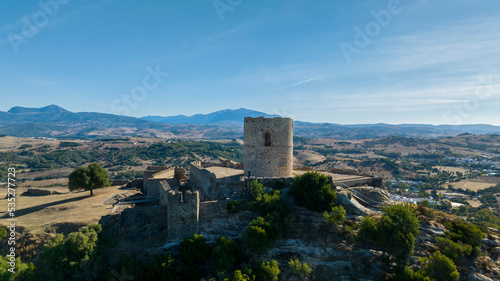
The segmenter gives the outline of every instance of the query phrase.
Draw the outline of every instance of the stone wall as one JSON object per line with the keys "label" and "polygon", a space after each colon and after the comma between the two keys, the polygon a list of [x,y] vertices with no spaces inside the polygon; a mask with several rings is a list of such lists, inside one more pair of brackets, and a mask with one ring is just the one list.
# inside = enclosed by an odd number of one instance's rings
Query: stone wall
{"label": "stone wall", "polygon": [[200,203],[199,198],[199,193],[196,191],[192,192],[190,191],[180,192],[172,190],[167,191],[167,210],[168,240],[181,240],[194,234],[199,232],[199,207]]}
{"label": "stone wall", "polygon": [[221,200],[217,201],[200,202],[200,234],[204,235],[207,239],[223,236],[233,239],[240,237],[244,230],[253,219],[257,216],[254,212],[248,211],[241,211],[236,214],[229,214],[226,207],[229,201],[230,200]]}
{"label": "stone wall", "polygon": [[145,239],[152,237],[158,237],[163,239],[167,239],[167,207],[160,205],[154,205],[156,206],[138,207],[130,208],[123,210],[120,214],[103,216],[98,223],[102,226],[104,232],[116,238],[118,237],[122,237],[128,240]]}
{"label": "stone wall", "polygon": [[152,198],[158,198],[160,194],[160,191],[163,190],[162,182],[166,180],[164,179],[145,179],[144,181],[144,185],[143,190],[146,196]]}
{"label": "stone wall", "polygon": [[157,166],[148,166],[146,170],[143,172],[144,176],[144,179],[149,178],[147,179],[160,178],[171,178],[173,177],[175,172],[175,168],[171,167]]}
{"label": "stone wall", "polygon": [[158,197],[161,189],[160,181],[163,179],[169,179],[174,178],[175,172],[175,168],[171,167],[171,168],[167,167],[157,166],[148,166],[146,170],[143,173],[144,176],[143,181],[143,191],[147,197]]}
{"label": "stone wall", "polygon": [[201,194],[200,195],[202,201],[205,201],[216,198],[219,195],[217,185],[217,179],[215,175],[202,167],[199,162],[194,162],[190,164],[190,174],[188,184],[192,189],[199,190]]}
{"label": "stone wall", "polygon": [[350,187],[364,185],[371,185],[373,181],[373,178],[365,177],[361,177],[363,178],[356,178],[343,180],[333,181],[333,184],[334,186],[341,185]]}
{"label": "stone wall", "polygon": [[237,169],[243,169],[243,163],[240,163],[229,160],[224,160],[220,161],[214,162],[209,162],[195,161],[191,163],[202,168],[215,167],[213,166],[221,167]]}
{"label": "stone wall", "polygon": [[[246,117],[244,120],[244,172],[245,176],[267,177],[291,177],[293,166],[293,121],[289,118],[271,118],[257,117],[259,118]],[[269,134],[269,138],[265,137]],[[265,142],[268,138],[268,143]]]}

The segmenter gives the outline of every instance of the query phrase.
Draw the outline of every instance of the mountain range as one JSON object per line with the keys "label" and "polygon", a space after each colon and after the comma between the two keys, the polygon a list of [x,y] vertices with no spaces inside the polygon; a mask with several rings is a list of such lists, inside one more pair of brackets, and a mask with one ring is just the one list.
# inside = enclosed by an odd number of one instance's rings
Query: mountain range
{"label": "mountain range", "polygon": [[[195,138],[204,139],[227,138],[241,138],[243,133],[243,118],[249,116],[256,117],[260,116],[271,117],[278,117],[271,114],[242,108],[234,110],[228,109],[206,114],[198,114],[191,116],[180,115],[163,117],[159,116],[148,116],[140,118],[93,112],[81,112],[75,113],[55,105],[51,105],[41,108],[29,108],[16,106],[5,112],[0,111],[0,134],[21,137],[40,137],[88,139],[131,136],[169,138]],[[385,124],[373,124],[343,125],[331,123],[314,123],[294,121],[294,135],[302,137],[348,139],[371,138],[389,136],[422,137],[436,137],[453,136],[465,133],[480,134],[500,134],[500,126],[478,124],[474,125],[448,125],[406,124],[397,125]]]}
{"label": "mountain range", "polygon": [[243,124],[244,117],[256,117],[263,116],[269,118],[275,117],[279,117],[278,115],[274,115],[268,114],[262,112],[240,108],[241,109],[232,110],[228,109],[215,112],[207,114],[198,114],[191,116],[180,115],[174,116],[165,117],[157,116],[151,116],[141,117],[141,119],[149,121],[165,123],[172,124],[216,124],[220,125],[225,124]]}

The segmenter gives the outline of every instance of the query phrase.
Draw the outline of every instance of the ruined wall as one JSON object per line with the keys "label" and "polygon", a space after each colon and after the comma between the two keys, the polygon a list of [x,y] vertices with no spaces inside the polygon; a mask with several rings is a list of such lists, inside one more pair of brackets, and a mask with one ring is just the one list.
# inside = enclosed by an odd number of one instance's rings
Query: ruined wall
{"label": "ruined wall", "polygon": [[167,191],[167,214],[168,236],[168,240],[181,240],[194,234],[199,232],[199,207],[200,203],[199,198],[199,193],[196,191],[193,192],[189,191],[184,192],[184,193],[171,190]]}
{"label": "ruined wall", "polygon": [[200,196],[202,201],[210,200],[211,199],[216,198],[219,194],[216,181],[217,181],[216,176],[212,173],[208,171],[201,166],[201,162],[194,162],[190,164],[190,170],[188,184],[190,187],[201,192]]}
{"label": "ruined wall", "polygon": [[246,117],[244,121],[244,170],[245,176],[268,177],[291,177],[293,166],[293,121],[289,118],[271,118],[257,117],[259,118]]}
{"label": "ruined wall", "polygon": [[99,221],[105,233],[110,235],[113,237],[123,237],[128,240],[144,239],[148,239],[152,237],[158,237],[163,239],[167,239],[167,206],[157,205],[155,206],[139,207],[129,208],[124,210],[120,214],[103,216]]}
{"label": "ruined wall", "polygon": [[175,168],[171,167],[155,166],[148,166],[146,170],[143,172],[144,178],[152,179],[157,178],[171,178],[173,177],[175,172]]}
{"label": "ruined wall", "polygon": [[235,176],[227,177],[216,180],[216,184],[218,193],[217,199],[229,199],[233,200],[238,199],[242,199],[247,197],[245,186],[241,176],[237,175]]}
{"label": "ruined wall", "polygon": [[374,181],[374,178],[363,177],[361,178],[357,178],[342,180],[333,181],[333,185],[334,187],[338,185],[350,187],[364,185],[372,185]]}
{"label": "ruined wall", "polygon": [[148,166],[146,170],[143,173],[143,191],[147,197],[159,197],[159,192],[161,188],[160,181],[163,179],[169,179],[174,177],[175,173],[175,168],[170,168],[158,166]]}
{"label": "ruined wall", "polygon": [[175,167],[174,170],[174,178],[175,178],[179,181],[185,180],[187,178],[188,174],[184,168],[179,167]]}
{"label": "ruined wall", "polygon": [[162,182],[166,181],[164,180],[166,179],[145,179],[144,181],[144,185],[143,189],[147,197],[157,198],[160,194],[160,191],[163,190]]}
{"label": "ruined wall", "polygon": [[190,164],[192,164],[202,168],[215,167],[213,166],[221,167],[237,169],[243,169],[243,163],[240,163],[229,160],[221,160],[223,161],[215,162],[209,162],[195,161]]}
{"label": "ruined wall", "polygon": [[236,214],[228,214],[226,207],[229,201],[227,200],[221,200],[219,201],[209,201],[200,203],[200,233],[209,239],[212,237],[217,237],[224,236],[233,239],[241,237],[241,235],[250,222],[256,217],[256,213],[249,211],[241,211]]}

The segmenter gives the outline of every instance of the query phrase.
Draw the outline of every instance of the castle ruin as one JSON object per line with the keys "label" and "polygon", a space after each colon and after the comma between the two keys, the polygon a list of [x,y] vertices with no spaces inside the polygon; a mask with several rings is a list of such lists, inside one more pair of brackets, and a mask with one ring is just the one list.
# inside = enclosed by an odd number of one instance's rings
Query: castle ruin
{"label": "castle ruin", "polygon": [[[251,181],[259,180],[267,187],[278,187],[283,188],[290,187],[293,181],[293,176],[305,173],[307,170],[293,170],[293,120],[289,118],[282,118],[246,117],[244,121],[244,164],[226,160],[211,162],[196,161],[191,163],[189,172],[177,167],[149,167],[144,171],[143,192],[150,201],[157,201],[158,205],[144,207],[136,213],[142,217],[133,218],[133,207],[123,212],[123,218],[119,215],[113,219],[108,216],[102,218],[103,228],[108,227],[113,228],[114,233],[125,233],[127,238],[136,235],[137,223],[141,221],[155,222],[155,225],[150,224],[151,232],[161,231],[167,240],[176,241],[200,233],[206,235],[212,233],[220,233],[221,229],[212,229],[211,221],[219,219],[227,219],[228,215],[225,207],[229,200],[243,200],[248,199],[249,191],[247,187]],[[368,175],[355,174],[336,171],[320,171],[329,177],[333,188],[340,186],[345,187],[370,184],[380,186],[380,180]],[[224,235],[230,237],[239,235],[241,231],[236,230]],[[148,212],[143,208],[151,208],[152,217],[148,217]]]}

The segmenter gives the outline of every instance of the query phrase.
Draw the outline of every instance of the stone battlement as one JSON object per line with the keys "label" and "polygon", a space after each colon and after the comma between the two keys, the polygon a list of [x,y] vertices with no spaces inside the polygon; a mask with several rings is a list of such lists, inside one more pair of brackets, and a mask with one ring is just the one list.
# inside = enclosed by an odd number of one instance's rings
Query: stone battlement
{"label": "stone battlement", "polygon": [[183,238],[191,236],[196,233],[199,233],[199,209],[200,203],[198,191],[189,191],[182,192],[170,190],[166,194],[167,210],[168,240],[182,240]]}

